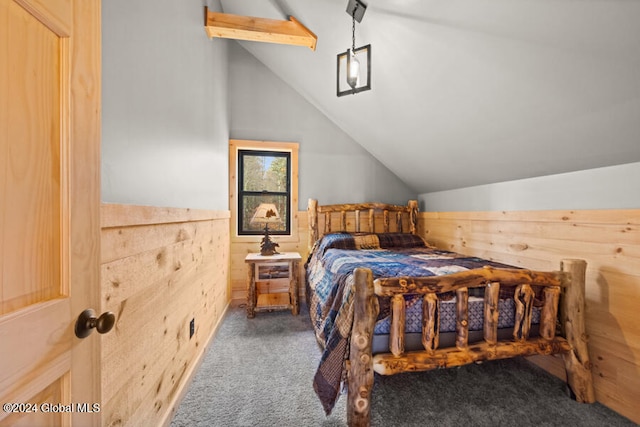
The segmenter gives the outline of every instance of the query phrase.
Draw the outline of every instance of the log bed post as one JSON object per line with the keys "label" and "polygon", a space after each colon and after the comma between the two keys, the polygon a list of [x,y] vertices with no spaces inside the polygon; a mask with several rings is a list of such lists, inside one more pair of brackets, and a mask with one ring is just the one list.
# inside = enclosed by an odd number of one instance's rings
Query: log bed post
{"label": "log bed post", "polygon": [[560,292],[560,287],[545,287],[544,291],[544,305],[540,314],[540,327],[539,331],[541,337],[550,342],[556,336],[556,326]]}
{"label": "log bed post", "polygon": [[374,293],[373,276],[370,269],[356,268],[354,271],[355,293],[353,301],[354,311],[353,327],[351,332],[348,377],[347,422],[350,427],[370,425],[370,417],[371,395],[374,379],[372,352],[372,344],[374,327],[379,310],[378,300]]}
{"label": "log bed post", "polygon": [[439,345],[440,313],[439,314],[440,308],[439,299],[435,293],[428,293],[423,296],[422,330],[422,344],[424,348],[428,353],[433,354]]}
{"label": "log bed post", "polygon": [[495,346],[498,340],[498,336],[497,332],[498,328],[499,312],[499,298],[500,282],[492,282],[487,284],[485,288],[484,305],[484,322],[483,326],[484,340],[491,346]]}
{"label": "log bed post", "polygon": [[588,350],[585,326],[585,286],[586,264],[584,260],[567,259],[562,261],[561,270],[570,274],[570,284],[563,287],[564,293],[561,303],[561,323],[564,328],[565,336],[572,349],[563,354],[569,385],[578,402],[589,403],[595,402],[595,394],[592,381],[591,366]]}
{"label": "log bed post", "polygon": [[318,231],[318,223],[317,200],[315,199],[308,199],[308,211],[309,233],[309,238],[308,247],[310,252],[315,242],[319,239]]}
{"label": "log bed post", "polygon": [[322,234],[329,234],[331,231],[331,213],[330,211],[326,211],[325,213],[324,228],[324,233]]}
{"label": "log bed post", "polygon": [[514,295],[515,313],[515,320],[513,330],[513,337],[516,342],[525,342],[529,336],[531,326],[533,303],[535,294],[531,287],[527,283],[516,287]]}
{"label": "log bed post", "polygon": [[390,352],[396,356],[401,356],[405,350],[405,326],[406,322],[405,301],[402,294],[395,294],[391,300],[391,325],[389,337],[389,344]]}
{"label": "log bed post", "polygon": [[408,201],[409,219],[409,230],[410,234],[417,234],[417,222],[418,206],[418,202],[419,201],[415,200]]}
{"label": "log bed post", "polygon": [[469,325],[468,318],[468,288],[464,287],[457,290],[456,293],[456,347],[460,350],[466,350],[468,347]]}

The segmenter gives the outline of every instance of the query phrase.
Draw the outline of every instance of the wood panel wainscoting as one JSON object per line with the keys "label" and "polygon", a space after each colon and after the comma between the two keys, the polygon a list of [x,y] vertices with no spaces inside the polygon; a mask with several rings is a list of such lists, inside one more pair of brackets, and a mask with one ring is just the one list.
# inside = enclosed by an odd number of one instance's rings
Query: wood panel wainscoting
{"label": "wood panel wainscoting", "polygon": [[[418,214],[418,232],[430,243],[440,248],[533,269],[554,270],[564,255],[584,259],[587,263],[586,292],[586,325],[596,398],[600,402],[635,422],[640,424],[640,408],[637,404],[640,400],[640,324],[637,320],[637,311],[640,306],[640,210],[583,210],[577,211],[469,212],[423,212]],[[565,380],[562,359],[552,356],[535,356],[531,361]]]}
{"label": "wood panel wainscoting", "polygon": [[[230,301],[229,276],[229,211],[213,211],[124,205],[102,204],[101,209],[101,280],[102,310],[115,312],[117,320],[113,330],[102,337],[102,393],[103,425],[168,425],[209,343],[222,319]],[[194,322],[192,338],[190,332],[192,318]]]}

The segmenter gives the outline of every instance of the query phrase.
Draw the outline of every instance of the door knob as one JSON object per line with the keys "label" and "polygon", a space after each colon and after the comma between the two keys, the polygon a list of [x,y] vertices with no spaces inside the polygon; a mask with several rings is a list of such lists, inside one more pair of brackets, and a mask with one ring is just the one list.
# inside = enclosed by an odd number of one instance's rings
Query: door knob
{"label": "door knob", "polygon": [[93,309],[86,309],[78,317],[75,326],[75,333],[78,338],[85,338],[91,334],[93,327],[101,334],[109,332],[113,327],[115,323],[115,315],[111,312],[106,312],[97,317]]}

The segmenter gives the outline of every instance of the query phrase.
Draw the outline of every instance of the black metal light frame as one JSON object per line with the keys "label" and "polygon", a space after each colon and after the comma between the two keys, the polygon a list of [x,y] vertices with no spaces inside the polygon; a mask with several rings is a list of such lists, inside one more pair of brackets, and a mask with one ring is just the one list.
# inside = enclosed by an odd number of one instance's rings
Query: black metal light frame
{"label": "black metal light frame", "polygon": [[[367,7],[365,3],[360,0],[349,0],[346,11],[352,18],[352,47],[344,52],[337,55],[337,71],[336,75],[337,79],[337,96],[339,97],[366,91],[371,89],[371,44],[355,48],[355,22],[361,22]],[[366,68],[366,81],[362,86],[352,87],[344,82],[347,82],[346,76],[348,76],[351,68],[351,51],[353,51],[353,55],[357,57],[365,52],[367,61]],[[346,71],[346,75],[341,75],[341,63],[347,64],[342,71]],[[346,85],[347,89],[341,91],[341,82]]]}
{"label": "black metal light frame", "polygon": [[[345,52],[337,54],[337,96],[339,97],[351,94],[354,94],[371,89],[371,44],[354,49],[354,54],[356,56],[366,50],[367,63],[366,70],[366,84],[353,88],[346,84],[346,75],[341,79],[341,71],[340,64],[346,61],[346,66],[345,68],[346,74],[348,76],[351,65],[351,57],[350,53],[351,49],[347,49]],[[348,89],[341,91],[340,86],[341,80],[346,85]]]}

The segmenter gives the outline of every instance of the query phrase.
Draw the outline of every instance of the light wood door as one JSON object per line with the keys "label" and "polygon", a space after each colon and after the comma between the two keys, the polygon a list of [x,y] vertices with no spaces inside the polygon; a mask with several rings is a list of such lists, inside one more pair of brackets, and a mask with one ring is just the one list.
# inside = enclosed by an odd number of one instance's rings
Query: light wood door
{"label": "light wood door", "polygon": [[75,319],[86,308],[99,309],[99,203],[100,87],[100,2],[92,0],[0,0],[0,405],[0,425],[100,425],[100,336],[95,333],[83,340],[76,338],[74,332]]}

